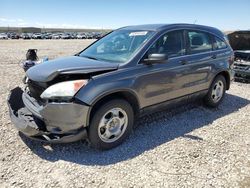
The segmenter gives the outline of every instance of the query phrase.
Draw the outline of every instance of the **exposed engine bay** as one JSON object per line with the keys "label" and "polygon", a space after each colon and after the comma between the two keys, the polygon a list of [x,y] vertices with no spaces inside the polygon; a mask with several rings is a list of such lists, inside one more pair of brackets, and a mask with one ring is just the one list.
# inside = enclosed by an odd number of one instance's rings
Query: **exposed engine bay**
{"label": "exposed engine bay", "polygon": [[230,44],[234,51],[235,60],[234,61],[235,81],[249,82],[250,80],[250,31],[237,31],[230,34],[228,34],[228,37]]}

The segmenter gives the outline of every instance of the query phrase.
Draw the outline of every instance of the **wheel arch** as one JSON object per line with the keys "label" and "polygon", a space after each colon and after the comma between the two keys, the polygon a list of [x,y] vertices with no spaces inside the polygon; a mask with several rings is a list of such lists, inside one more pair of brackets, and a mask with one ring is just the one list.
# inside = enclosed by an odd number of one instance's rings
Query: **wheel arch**
{"label": "wheel arch", "polygon": [[214,80],[217,76],[221,75],[225,78],[226,82],[226,90],[229,90],[230,86],[230,74],[226,71],[220,71],[222,72],[218,72],[213,79]]}
{"label": "wheel arch", "polygon": [[139,113],[140,108],[140,104],[139,100],[137,96],[133,91],[127,90],[118,90],[120,91],[115,91],[107,93],[99,97],[95,100],[94,101],[91,105],[91,107],[89,113],[88,112],[87,126],[89,126],[91,120],[94,114],[98,108],[106,102],[110,100],[117,99],[123,99],[127,101],[132,107],[134,111],[135,116],[137,116]]}

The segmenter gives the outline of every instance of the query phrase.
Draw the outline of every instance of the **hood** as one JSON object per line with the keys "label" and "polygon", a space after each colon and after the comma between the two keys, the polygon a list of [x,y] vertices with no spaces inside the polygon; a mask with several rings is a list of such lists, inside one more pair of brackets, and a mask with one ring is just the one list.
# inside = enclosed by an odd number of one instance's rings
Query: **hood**
{"label": "hood", "polygon": [[84,74],[102,71],[115,70],[117,69],[119,64],[117,63],[111,63],[103,61],[99,61],[77,56],[71,56],[69,57],[61,58],[44,62],[40,64],[36,65],[28,70],[26,73],[27,77],[32,80],[38,82],[47,82],[52,80],[56,77],[61,74]]}
{"label": "hood", "polygon": [[229,42],[233,50],[250,50],[250,31],[238,31],[228,34],[228,36]]}

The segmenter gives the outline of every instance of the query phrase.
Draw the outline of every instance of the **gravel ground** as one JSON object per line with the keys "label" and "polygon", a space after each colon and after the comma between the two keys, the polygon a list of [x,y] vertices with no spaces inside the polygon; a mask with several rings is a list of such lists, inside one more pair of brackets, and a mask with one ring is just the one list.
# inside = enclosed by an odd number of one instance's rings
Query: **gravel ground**
{"label": "gravel ground", "polygon": [[70,144],[56,145],[50,145],[30,140],[18,134],[10,121],[6,101],[9,90],[22,83],[23,72],[16,63],[25,58],[27,48],[37,48],[39,57],[48,56],[52,58],[74,54],[92,42],[91,40],[50,40],[46,41],[34,40],[9,40],[0,42],[0,75],[1,79],[0,96],[1,112],[0,141],[0,187],[132,187],[250,187],[250,84],[233,83],[222,104],[216,109],[207,109],[199,102],[168,111],[157,113],[142,117],[138,122],[138,126],[127,141],[117,148],[107,151],[97,151],[89,147],[87,143],[83,141]]}

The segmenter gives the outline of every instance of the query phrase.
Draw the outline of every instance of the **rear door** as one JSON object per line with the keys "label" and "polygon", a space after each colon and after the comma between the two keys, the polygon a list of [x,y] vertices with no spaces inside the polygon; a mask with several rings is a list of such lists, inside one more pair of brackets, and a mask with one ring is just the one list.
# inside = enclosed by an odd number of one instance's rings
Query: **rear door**
{"label": "rear door", "polygon": [[229,48],[225,41],[222,39],[216,36],[212,36],[213,38],[213,43],[214,47],[213,45],[214,51],[213,55],[215,58],[217,63],[215,64],[217,65],[221,65],[219,64],[223,65],[228,64],[229,60],[232,54],[231,50],[229,50]]}
{"label": "rear door", "polygon": [[209,88],[211,72],[214,60],[216,59],[216,56],[213,51],[213,41],[212,36],[208,33],[203,31],[195,30],[186,30],[185,33],[186,42],[187,46],[187,54],[185,59],[187,68],[187,72],[184,77],[190,81],[185,85],[182,86],[188,90],[187,93],[194,93],[199,91],[204,90]]}

